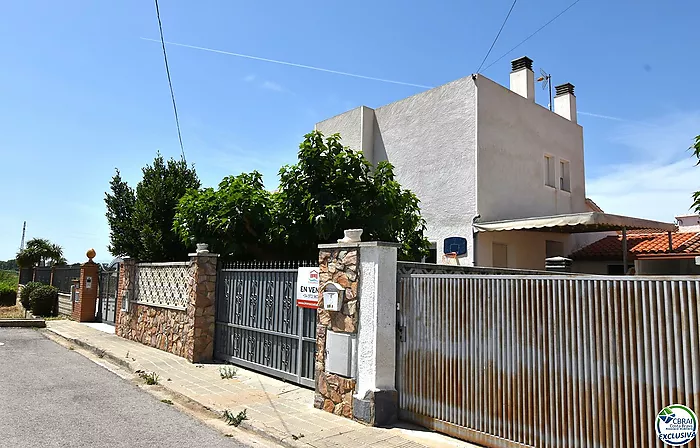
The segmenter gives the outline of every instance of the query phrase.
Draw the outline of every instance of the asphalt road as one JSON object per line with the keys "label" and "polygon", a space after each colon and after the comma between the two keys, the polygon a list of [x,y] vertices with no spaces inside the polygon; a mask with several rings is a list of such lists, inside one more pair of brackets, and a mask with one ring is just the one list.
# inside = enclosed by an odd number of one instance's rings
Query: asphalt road
{"label": "asphalt road", "polygon": [[182,447],[239,447],[246,446],[227,438],[187,415],[180,412],[84,357],[45,338],[35,330],[0,328],[0,370],[0,447],[24,448],[41,447],[127,447],[131,448]]}

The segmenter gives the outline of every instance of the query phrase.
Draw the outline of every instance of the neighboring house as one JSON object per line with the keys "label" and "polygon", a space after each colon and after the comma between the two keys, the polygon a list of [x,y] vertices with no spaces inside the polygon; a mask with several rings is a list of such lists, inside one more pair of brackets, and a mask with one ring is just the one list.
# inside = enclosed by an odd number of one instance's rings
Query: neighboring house
{"label": "neighboring house", "polygon": [[[318,123],[315,128],[325,134],[340,133],[345,145],[360,151],[374,164],[386,160],[393,164],[398,181],[417,195],[427,226],[426,235],[433,245],[434,261],[442,263],[536,269],[543,269],[545,257],[568,254],[578,246],[572,232],[618,230],[621,225],[655,227],[661,223],[614,219],[592,210],[585,197],[583,130],[577,123],[574,86],[568,83],[555,87],[554,112],[535,103],[535,80],[530,58],[524,57],[512,61],[509,90],[482,75],[472,75],[376,109],[363,106]],[[537,217],[537,222],[520,222]]]}
{"label": "neighboring house", "polygon": [[[642,230],[631,232],[627,235],[628,260],[634,264],[636,274],[659,275],[672,275],[683,274],[700,275],[700,267],[696,263],[696,257],[700,256],[700,215],[695,215],[677,217],[678,230],[669,234],[664,232],[660,233],[652,230]],[[603,238],[571,254],[574,271],[598,274],[623,274],[624,270],[621,261],[623,252],[622,243],[622,235],[611,235]]]}

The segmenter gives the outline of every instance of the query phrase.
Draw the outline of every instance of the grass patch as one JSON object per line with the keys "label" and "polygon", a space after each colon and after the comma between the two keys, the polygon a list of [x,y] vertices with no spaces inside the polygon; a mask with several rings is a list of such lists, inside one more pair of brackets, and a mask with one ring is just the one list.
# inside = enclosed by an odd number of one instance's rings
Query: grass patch
{"label": "grass patch", "polygon": [[231,379],[235,377],[237,373],[237,369],[235,367],[229,366],[221,366],[219,370],[220,371],[220,375],[222,379]]}
{"label": "grass patch", "polygon": [[247,414],[247,410],[245,409],[236,415],[233,414],[230,410],[226,409],[223,414],[224,419],[228,425],[235,426],[233,427],[238,427],[243,420],[248,420]]}
{"label": "grass patch", "polygon": [[0,307],[0,319],[10,319],[23,318],[25,317],[24,312],[18,304],[14,306],[4,307]]}
{"label": "grass patch", "polygon": [[14,271],[0,270],[0,285],[4,284],[14,288],[18,287],[19,277],[18,273]]}
{"label": "grass patch", "polygon": [[173,405],[173,402],[171,400],[167,399],[164,399],[160,400],[162,403],[170,405]]}
{"label": "grass patch", "polygon": [[159,384],[159,376],[154,372],[140,372],[139,375],[145,382],[148,385],[155,385]]}

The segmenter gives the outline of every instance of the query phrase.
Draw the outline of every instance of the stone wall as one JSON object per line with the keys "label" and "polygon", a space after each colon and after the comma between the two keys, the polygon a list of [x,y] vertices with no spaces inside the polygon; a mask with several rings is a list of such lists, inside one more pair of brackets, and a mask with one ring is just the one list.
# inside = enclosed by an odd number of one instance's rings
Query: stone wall
{"label": "stone wall", "polygon": [[116,327],[116,334],[122,337],[187,358],[187,347],[191,344],[190,327],[187,311],[161,308],[133,303],[129,312],[117,312],[122,315]]}
{"label": "stone wall", "polygon": [[[187,304],[185,309],[176,309],[169,307],[132,303],[138,300],[134,286],[138,266],[133,259],[124,259],[120,276],[117,302],[116,335],[184,357],[191,362],[201,362],[210,361],[213,357],[215,325],[215,296],[217,265],[217,255],[202,252],[191,255],[186,278],[178,280],[187,284]],[[128,311],[123,311],[122,302],[128,292],[129,302]]]}
{"label": "stone wall", "polygon": [[335,282],[344,288],[345,294],[341,311],[329,311],[323,309],[322,290],[319,291],[319,299],[315,372],[316,378],[316,392],[314,406],[325,411],[351,418],[353,414],[353,394],[355,390],[356,380],[325,372],[326,335],[328,330],[353,334],[357,332],[358,318],[359,251],[355,248],[351,249],[335,248],[333,249],[321,249],[319,253],[320,286],[330,282]]}
{"label": "stone wall", "polygon": [[215,328],[215,309],[217,266],[218,256],[211,254],[198,254],[193,260],[191,267],[192,273],[189,286],[189,304],[187,308],[187,321],[192,324],[188,329],[189,338],[192,340],[192,344],[188,345],[187,359],[193,362],[209,361],[213,359]]}

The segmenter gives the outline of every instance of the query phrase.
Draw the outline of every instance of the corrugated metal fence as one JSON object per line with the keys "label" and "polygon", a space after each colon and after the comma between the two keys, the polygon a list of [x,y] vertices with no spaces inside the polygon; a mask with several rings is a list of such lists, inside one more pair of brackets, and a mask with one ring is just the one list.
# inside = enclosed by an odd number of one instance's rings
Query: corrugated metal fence
{"label": "corrugated metal fence", "polygon": [[663,407],[677,402],[700,412],[700,347],[698,305],[700,298],[700,279],[677,277],[591,277],[404,274],[399,277],[399,325],[401,337],[398,349],[397,382],[401,417],[488,447],[534,446],[539,447],[662,447],[655,434],[654,419]]}

